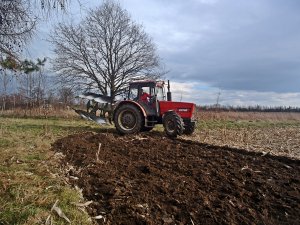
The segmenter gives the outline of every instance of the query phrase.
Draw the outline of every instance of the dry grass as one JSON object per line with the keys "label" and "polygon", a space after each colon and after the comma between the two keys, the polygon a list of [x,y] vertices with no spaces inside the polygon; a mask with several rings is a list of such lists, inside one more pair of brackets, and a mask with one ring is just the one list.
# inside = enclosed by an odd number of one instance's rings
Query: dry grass
{"label": "dry grass", "polygon": [[244,113],[236,112],[200,112],[197,116],[198,122],[197,129],[193,136],[184,138],[195,140],[204,143],[221,146],[227,146],[261,152],[267,154],[286,156],[300,159],[300,113],[254,113],[248,112]]}
{"label": "dry grass", "polygon": [[300,113],[275,112],[239,112],[209,111],[198,111],[197,113],[197,117],[198,119],[206,121],[211,120],[238,120],[259,121],[271,121],[269,122],[276,121],[296,121],[300,122]]}
{"label": "dry grass", "polygon": [[26,118],[65,118],[69,119],[74,118],[72,119],[78,118],[78,115],[69,107],[53,107],[45,108],[41,107],[39,108],[27,109],[21,108],[17,108],[13,110],[10,110],[0,111],[0,116],[5,117]]}

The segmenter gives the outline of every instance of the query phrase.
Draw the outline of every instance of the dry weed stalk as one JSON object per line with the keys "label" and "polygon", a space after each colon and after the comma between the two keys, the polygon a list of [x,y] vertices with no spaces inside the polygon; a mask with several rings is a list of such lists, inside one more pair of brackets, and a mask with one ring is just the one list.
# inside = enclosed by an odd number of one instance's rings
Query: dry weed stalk
{"label": "dry weed stalk", "polygon": [[49,215],[46,220],[45,223],[45,225],[52,225],[53,223],[53,221],[51,215]]}
{"label": "dry weed stalk", "polygon": [[192,219],[193,218],[190,218],[192,225],[195,225]]}
{"label": "dry weed stalk", "polygon": [[101,148],[101,145],[103,144],[99,143],[98,148],[98,150],[96,154],[96,161],[99,162],[99,156]]}
{"label": "dry weed stalk", "polygon": [[49,134],[50,129],[48,125],[48,123],[47,123],[43,125],[43,129],[44,133],[45,136]]}
{"label": "dry weed stalk", "polygon": [[204,136],[203,141],[204,142],[206,142],[207,139],[210,135],[210,131],[211,130],[207,129]]}
{"label": "dry weed stalk", "polygon": [[222,138],[223,142],[227,142],[227,127],[225,122],[222,130]]}
{"label": "dry weed stalk", "polygon": [[72,204],[78,207],[86,207],[93,203],[93,201],[88,201],[84,203],[76,203],[72,202],[71,204]]}
{"label": "dry weed stalk", "polygon": [[243,132],[243,141],[244,145],[248,146],[248,139],[249,135],[248,130],[244,129]]}

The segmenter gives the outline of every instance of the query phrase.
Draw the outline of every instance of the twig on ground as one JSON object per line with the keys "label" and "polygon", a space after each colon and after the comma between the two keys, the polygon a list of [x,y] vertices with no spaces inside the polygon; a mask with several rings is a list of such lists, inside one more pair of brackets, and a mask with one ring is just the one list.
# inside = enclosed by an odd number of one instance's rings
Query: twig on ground
{"label": "twig on ground", "polygon": [[84,203],[76,203],[72,202],[73,205],[80,207],[85,207],[93,203],[93,201],[88,201]]}
{"label": "twig on ground", "polygon": [[52,225],[52,219],[51,215],[49,215],[46,220],[45,223],[45,225]]}
{"label": "twig on ground", "polygon": [[252,169],[247,165],[245,166],[242,168],[241,167],[241,171],[245,170],[249,170],[256,173],[260,173],[263,171],[255,170]]}
{"label": "twig on ground", "polygon": [[263,151],[262,154],[262,156],[265,156],[269,154],[271,152],[267,152]]}
{"label": "twig on ground", "polygon": [[192,225],[195,225],[192,219],[193,218],[190,218]]}
{"label": "twig on ground", "polygon": [[99,143],[98,150],[96,154],[96,160],[98,163],[99,159],[99,154],[101,149],[101,145],[103,144]]}
{"label": "twig on ground", "polygon": [[60,217],[64,219],[69,223],[71,223],[71,222],[67,217],[62,211],[59,207],[56,206],[59,200],[56,200],[56,201],[52,207],[51,210],[52,213],[53,209]]}
{"label": "twig on ground", "polygon": [[106,220],[104,216],[100,215],[96,216],[91,218],[97,220],[103,219],[104,224]]}

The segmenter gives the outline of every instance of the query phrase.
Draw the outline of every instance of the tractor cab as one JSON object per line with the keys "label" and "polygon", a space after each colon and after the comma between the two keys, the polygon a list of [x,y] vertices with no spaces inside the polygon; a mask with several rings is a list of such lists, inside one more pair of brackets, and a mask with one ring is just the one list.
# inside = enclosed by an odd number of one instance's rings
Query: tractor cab
{"label": "tractor cab", "polygon": [[130,83],[129,87],[128,96],[128,100],[131,100],[136,102],[143,106],[147,114],[151,116],[155,116],[159,115],[159,101],[165,101],[164,83],[165,82],[161,81],[143,80],[141,81],[134,81]]}
{"label": "tractor cab", "polygon": [[[155,100],[164,101],[165,99],[164,84],[163,80],[158,82],[149,80],[144,80],[146,81],[135,81],[131,82],[129,86],[128,99],[131,100],[136,101],[138,102],[143,101],[146,103],[152,103],[154,99]],[[143,96],[147,96],[147,98],[145,97]]]}

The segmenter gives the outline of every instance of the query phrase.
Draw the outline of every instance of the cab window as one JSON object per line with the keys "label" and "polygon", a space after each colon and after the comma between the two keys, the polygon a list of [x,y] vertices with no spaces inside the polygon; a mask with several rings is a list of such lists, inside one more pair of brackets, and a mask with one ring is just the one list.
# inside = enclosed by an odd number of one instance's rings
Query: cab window
{"label": "cab window", "polygon": [[130,88],[129,95],[129,99],[132,100],[136,100],[134,101],[138,100],[138,88],[137,87],[135,88]]}
{"label": "cab window", "polygon": [[152,88],[149,87],[149,86],[145,86],[140,88],[144,91],[143,92],[147,93],[152,96],[153,95],[153,91]]}
{"label": "cab window", "polygon": [[162,101],[164,100],[164,95],[163,88],[161,87],[156,87],[155,89],[156,93],[155,93],[157,97],[157,100]]}

